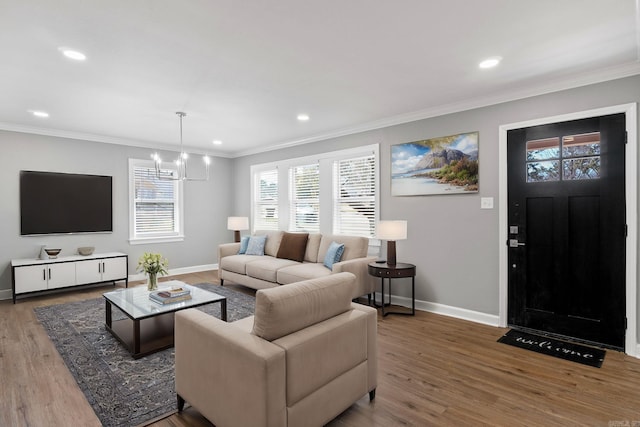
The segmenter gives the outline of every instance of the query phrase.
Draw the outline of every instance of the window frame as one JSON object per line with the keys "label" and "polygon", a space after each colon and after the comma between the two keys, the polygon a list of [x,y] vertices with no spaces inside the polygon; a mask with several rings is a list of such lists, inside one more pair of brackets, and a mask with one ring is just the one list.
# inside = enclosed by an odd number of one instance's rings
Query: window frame
{"label": "window frame", "polygon": [[[320,165],[317,161],[309,164],[289,166],[289,179],[288,183],[289,193],[289,221],[288,230],[294,232],[301,232],[318,233],[320,229],[320,215],[319,211],[320,201]],[[309,223],[316,227],[307,229],[302,227],[298,227],[298,207],[304,204],[310,204],[318,207],[318,212],[311,215],[315,215],[315,221]],[[295,184],[296,179],[304,175],[303,170],[311,171],[313,175],[317,175],[317,186],[310,186],[303,188],[309,192],[297,193]],[[317,192],[317,197],[308,197],[312,192]],[[302,174],[297,173],[302,171]]]}
{"label": "window frame", "polygon": [[[256,202],[257,188],[257,176],[262,172],[276,169],[278,173],[278,230],[290,230],[290,217],[291,213],[290,196],[290,169],[297,166],[303,166],[318,162],[320,167],[319,224],[319,233],[326,234],[334,234],[333,214],[335,202],[334,198],[333,163],[338,160],[346,160],[374,154],[375,203],[375,222],[380,219],[380,182],[379,175],[380,167],[379,144],[373,144],[364,146],[324,153],[316,155],[297,158],[292,158],[274,162],[250,165],[250,180],[251,184],[250,199],[251,218],[255,218],[257,206]],[[379,241],[373,235],[369,237],[371,246],[379,246]],[[254,233],[257,229],[255,219],[251,224],[251,232]]]}
{"label": "window frame", "polygon": [[[257,217],[263,205],[274,204],[277,206],[274,215],[277,221],[274,230],[278,230],[280,221],[281,212],[279,203],[280,197],[280,185],[281,179],[278,167],[268,163],[264,168],[258,168],[252,173],[251,186],[251,224],[252,230],[256,230]],[[264,173],[272,174],[275,171],[276,183],[276,198],[273,203],[265,203],[260,197],[261,193],[258,189],[261,178]],[[261,226],[260,230],[271,230],[273,228]]]}
{"label": "window frame", "polygon": [[[368,224],[371,233],[367,237],[371,239],[375,238],[377,222],[379,219],[379,182],[377,178],[379,174],[378,161],[374,153],[362,153],[357,156],[353,156],[336,158],[332,160],[332,201],[333,205],[332,226],[332,234],[340,234],[337,228],[351,228],[347,225],[350,222],[347,217],[340,217],[336,214],[342,211],[341,204],[351,205],[353,203],[363,203],[366,205],[372,205],[373,213],[372,224]],[[371,185],[373,188],[373,194],[365,195],[361,195],[350,197],[346,197],[340,194],[341,187],[340,176],[340,162],[350,162],[357,163],[363,160],[367,160],[373,156],[373,169],[371,181],[366,180],[366,186]],[[348,235],[360,236],[360,233],[355,232]],[[360,212],[358,215],[367,216]],[[359,227],[350,227],[354,229]],[[356,187],[362,188],[360,185]]]}
{"label": "window frame", "polygon": [[[129,174],[128,178],[129,184],[129,243],[133,245],[155,243],[179,242],[184,240],[184,200],[183,181],[179,180],[173,181],[174,187],[174,230],[171,232],[153,233],[140,233],[136,234],[135,230],[136,212],[135,185],[135,170],[139,168],[151,169],[155,169],[154,161],[148,160],[129,158]],[[168,163],[162,166],[162,171],[169,171],[173,174],[178,173],[174,165]]]}

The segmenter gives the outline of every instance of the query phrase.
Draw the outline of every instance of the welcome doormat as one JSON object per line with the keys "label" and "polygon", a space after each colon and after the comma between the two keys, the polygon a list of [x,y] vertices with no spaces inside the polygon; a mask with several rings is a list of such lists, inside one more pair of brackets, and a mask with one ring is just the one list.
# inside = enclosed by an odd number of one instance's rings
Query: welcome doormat
{"label": "welcome doormat", "polygon": [[498,339],[499,342],[521,348],[575,362],[595,367],[600,368],[603,362],[606,352],[603,350],[568,342],[515,330],[509,330],[506,334]]}

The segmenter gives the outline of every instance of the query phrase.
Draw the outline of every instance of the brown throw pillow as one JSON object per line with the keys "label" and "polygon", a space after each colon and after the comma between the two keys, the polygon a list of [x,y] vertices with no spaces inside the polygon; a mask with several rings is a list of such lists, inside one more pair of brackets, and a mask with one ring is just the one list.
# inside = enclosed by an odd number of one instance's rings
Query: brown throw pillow
{"label": "brown throw pillow", "polygon": [[288,259],[300,262],[303,262],[308,238],[308,233],[292,233],[284,232],[282,238],[277,254],[276,258]]}

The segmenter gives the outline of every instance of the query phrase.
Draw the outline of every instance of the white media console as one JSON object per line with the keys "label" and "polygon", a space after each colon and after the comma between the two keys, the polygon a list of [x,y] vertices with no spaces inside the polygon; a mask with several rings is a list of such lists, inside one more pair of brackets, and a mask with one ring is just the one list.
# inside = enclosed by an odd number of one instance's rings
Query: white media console
{"label": "white media console", "polygon": [[26,294],[59,289],[69,287],[109,282],[125,281],[125,286],[128,287],[128,255],[118,252],[110,252],[85,256],[77,255],[60,257],[53,259],[16,259],[11,261],[12,273],[12,288],[13,302],[16,303],[16,296]]}

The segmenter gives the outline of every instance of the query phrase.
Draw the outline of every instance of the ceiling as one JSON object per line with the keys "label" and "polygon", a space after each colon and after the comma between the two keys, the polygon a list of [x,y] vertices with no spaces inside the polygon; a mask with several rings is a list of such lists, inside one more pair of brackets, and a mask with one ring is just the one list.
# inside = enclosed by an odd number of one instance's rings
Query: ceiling
{"label": "ceiling", "polygon": [[[179,149],[179,123],[175,111],[184,111],[184,144],[192,151],[233,157],[332,137],[640,73],[640,17],[637,0],[430,0],[326,0],[320,1],[192,0],[185,2],[162,0],[114,0],[97,2],[78,0],[0,0],[0,45],[2,56],[0,71],[0,129],[140,146]],[[60,54],[63,46],[86,53],[86,62],[73,61]],[[494,69],[478,69],[478,62],[490,56],[502,56],[502,62]],[[48,111],[49,118],[33,117],[32,110]],[[303,123],[295,117],[302,112],[311,118]],[[213,139],[221,140],[223,145],[213,146]]]}

